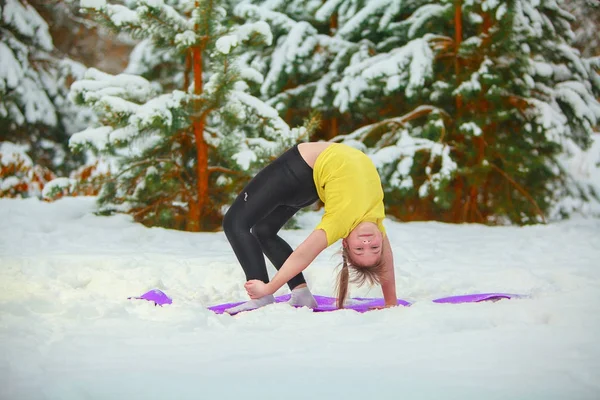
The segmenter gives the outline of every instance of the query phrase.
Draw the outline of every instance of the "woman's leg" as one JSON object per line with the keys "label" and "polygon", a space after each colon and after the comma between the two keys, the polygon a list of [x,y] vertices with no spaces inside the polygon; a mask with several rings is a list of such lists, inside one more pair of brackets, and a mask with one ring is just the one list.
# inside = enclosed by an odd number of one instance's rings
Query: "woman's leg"
{"label": "woman's leg", "polygon": [[223,221],[223,230],[235,253],[245,273],[247,280],[257,279],[266,283],[269,281],[264,258],[259,241],[250,231],[253,226],[268,215],[285,201],[287,194],[285,187],[289,190],[289,186],[281,176],[281,170],[271,164],[257,174],[237,197],[225,215]]}
{"label": "woman's leg", "polygon": [[[290,209],[286,210],[280,206],[288,206],[297,210],[312,203],[318,199],[312,175],[312,169],[302,158],[297,147],[293,147],[257,174],[238,196],[224,217],[223,224],[224,231],[246,275],[247,280],[256,279],[268,283],[268,276],[261,245],[256,236],[251,233],[251,228],[259,223],[258,231],[262,230],[259,222],[264,220],[270,233],[264,236],[270,236],[272,232],[276,233],[293,214]],[[283,242],[287,248],[279,247],[283,245],[280,241],[275,250],[271,245],[267,250],[271,255],[276,254],[274,265],[281,266],[291,252],[288,244]],[[271,220],[266,218],[277,210]],[[259,231],[258,237],[262,236]]]}
{"label": "woman's leg", "polygon": [[[278,271],[291,254],[293,250],[287,242],[277,234],[284,224],[300,209],[292,206],[280,205],[272,212],[252,227],[252,233],[257,239],[263,252],[275,267]],[[301,273],[292,278],[288,283],[288,287],[292,290],[299,285],[306,284],[303,274]]]}
{"label": "woman's leg", "polygon": [[[257,174],[237,197],[223,219],[223,229],[246,275],[247,280],[256,279],[268,283],[268,276],[261,244],[253,232],[261,236],[261,221],[268,221],[270,231],[278,224],[277,230],[289,219],[291,210],[279,211],[281,206],[293,207],[296,211],[300,208],[310,204],[318,199],[312,176],[312,170],[302,158],[297,148],[296,146],[286,152],[271,164]],[[259,299],[254,299],[225,311],[231,314],[261,307],[274,301],[274,297],[270,295]],[[273,264],[280,267],[291,252],[289,246],[284,242],[286,250],[279,241],[276,250],[266,250],[277,254]],[[306,296],[301,300],[295,300],[294,295],[299,289],[293,291],[291,304],[314,307],[316,303],[307,288],[302,289],[311,296]],[[293,277],[293,287],[298,285],[299,280],[304,281],[303,277]],[[273,220],[267,217],[275,212]],[[258,224],[258,229],[250,230]]]}

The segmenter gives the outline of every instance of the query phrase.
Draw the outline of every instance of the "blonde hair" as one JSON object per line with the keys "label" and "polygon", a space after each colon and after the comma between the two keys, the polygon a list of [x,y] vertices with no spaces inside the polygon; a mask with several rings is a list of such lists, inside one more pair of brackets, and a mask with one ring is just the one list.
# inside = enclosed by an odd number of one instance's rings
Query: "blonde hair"
{"label": "blonde hair", "polygon": [[[337,308],[343,308],[348,292],[349,283],[351,282],[361,286],[365,283],[372,285],[381,283],[384,268],[383,255],[379,260],[376,264],[369,266],[357,266],[352,260],[349,252],[347,248],[342,248],[342,267],[338,275],[336,288],[337,288]],[[381,254],[383,254],[383,244]]]}

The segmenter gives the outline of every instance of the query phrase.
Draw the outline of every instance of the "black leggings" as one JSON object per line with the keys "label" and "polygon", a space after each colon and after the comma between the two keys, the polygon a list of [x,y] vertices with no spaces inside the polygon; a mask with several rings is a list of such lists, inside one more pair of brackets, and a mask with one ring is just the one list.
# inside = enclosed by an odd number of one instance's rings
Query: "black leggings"
{"label": "black leggings", "polygon": [[[223,229],[246,275],[247,280],[257,279],[267,283],[269,279],[263,254],[274,264],[278,271],[294,250],[277,234],[284,224],[300,209],[314,203],[318,198],[313,178],[313,170],[300,155],[298,148],[294,146],[262,170],[254,177],[237,197],[225,215],[223,221]],[[301,272],[288,282],[290,289],[306,282]]]}

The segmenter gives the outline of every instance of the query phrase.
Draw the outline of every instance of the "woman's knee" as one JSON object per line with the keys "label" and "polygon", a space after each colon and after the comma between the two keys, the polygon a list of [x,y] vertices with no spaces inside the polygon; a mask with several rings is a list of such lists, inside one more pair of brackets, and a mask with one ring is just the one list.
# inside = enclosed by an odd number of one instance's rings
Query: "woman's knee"
{"label": "woman's knee", "polygon": [[259,241],[260,242],[264,242],[272,237],[277,233],[273,231],[272,227],[269,226],[269,224],[262,223],[258,223],[251,228],[251,232]]}
{"label": "woman's knee", "polygon": [[[239,230],[244,230],[244,227],[240,217],[235,211],[234,207],[230,207],[228,211],[225,214],[222,221],[222,227],[224,232],[228,236]],[[248,231],[250,227],[246,227],[245,230]]]}

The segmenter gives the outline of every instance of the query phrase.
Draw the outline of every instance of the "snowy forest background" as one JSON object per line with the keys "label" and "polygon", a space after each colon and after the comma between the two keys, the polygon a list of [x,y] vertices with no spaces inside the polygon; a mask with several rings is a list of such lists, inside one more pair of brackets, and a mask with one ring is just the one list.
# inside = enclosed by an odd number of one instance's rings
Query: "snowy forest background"
{"label": "snowy forest background", "polygon": [[195,231],[219,229],[223,210],[255,172],[295,142],[324,140],[343,142],[367,152],[383,177],[387,214],[403,221],[426,220],[496,224],[534,224],[575,214],[599,215],[600,121],[600,3],[594,0],[255,0],[227,1],[151,0],[60,0],[46,1],[0,0],[0,197],[38,197],[50,201],[65,196],[98,195],[98,213],[126,212],[145,225]]}

